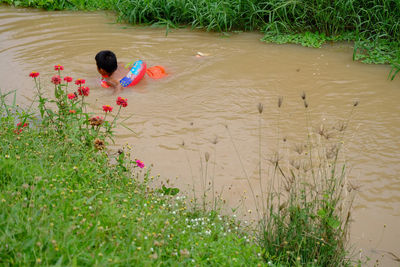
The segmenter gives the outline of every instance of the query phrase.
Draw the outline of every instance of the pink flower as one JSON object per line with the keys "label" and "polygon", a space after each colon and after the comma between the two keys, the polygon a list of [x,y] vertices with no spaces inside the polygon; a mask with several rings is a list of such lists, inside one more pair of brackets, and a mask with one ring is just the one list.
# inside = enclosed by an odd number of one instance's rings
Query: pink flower
{"label": "pink flower", "polygon": [[138,160],[136,160],[136,163],[138,167],[143,168],[145,167],[144,163],[142,161]]}
{"label": "pink flower", "polygon": [[69,110],[69,113],[74,114],[76,113],[76,110]]}
{"label": "pink flower", "polygon": [[77,98],[77,94],[75,93],[71,93],[67,95],[68,99],[73,100],[76,98]]}
{"label": "pink flower", "polygon": [[125,107],[129,104],[127,104],[127,100],[126,98],[118,97],[116,102],[118,106],[119,105],[123,107]]}
{"label": "pink flower", "polygon": [[30,77],[35,78],[39,76],[39,72],[31,72],[29,75]]}
{"label": "pink flower", "polygon": [[64,82],[65,80],[68,84],[68,82],[72,82],[73,78],[69,76],[65,76],[67,77],[64,77]]}
{"label": "pink flower", "polygon": [[54,75],[52,78],[52,83],[56,85],[60,84],[61,83],[61,79],[59,75]]}
{"label": "pink flower", "polygon": [[90,91],[89,87],[82,87],[78,89],[78,91],[79,95],[83,96],[81,95],[87,96],[89,95],[89,91]]}
{"label": "pink flower", "polygon": [[104,105],[103,107],[103,111],[107,112],[111,112],[113,109],[113,107],[108,105]]}
{"label": "pink flower", "polygon": [[61,65],[55,65],[54,68],[54,70],[64,70],[64,67]]}
{"label": "pink flower", "polygon": [[77,79],[75,82],[76,85],[80,85],[85,84],[85,80],[83,79]]}

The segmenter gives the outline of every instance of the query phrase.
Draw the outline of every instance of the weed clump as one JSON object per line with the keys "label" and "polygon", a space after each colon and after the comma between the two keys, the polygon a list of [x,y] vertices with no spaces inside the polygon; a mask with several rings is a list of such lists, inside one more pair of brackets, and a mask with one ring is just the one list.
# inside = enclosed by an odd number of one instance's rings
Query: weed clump
{"label": "weed clump", "polygon": [[[347,244],[350,219],[355,188],[347,179],[346,163],[340,155],[343,143],[344,133],[350,121],[351,116],[358,103],[353,105],[349,119],[345,122],[343,127],[334,127],[330,130],[337,132],[328,132],[326,125],[320,125],[314,133],[308,118],[308,104],[306,95],[304,92],[301,96],[306,113],[308,133],[307,144],[294,144],[292,153],[276,152],[270,161],[272,169],[268,177],[263,177],[260,171],[260,182],[261,192],[264,196],[263,203],[256,201],[260,211],[259,242],[265,250],[264,256],[267,261],[271,259],[286,265],[341,266],[351,265],[352,261],[349,254]],[[261,158],[258,164],[262,165]]]}

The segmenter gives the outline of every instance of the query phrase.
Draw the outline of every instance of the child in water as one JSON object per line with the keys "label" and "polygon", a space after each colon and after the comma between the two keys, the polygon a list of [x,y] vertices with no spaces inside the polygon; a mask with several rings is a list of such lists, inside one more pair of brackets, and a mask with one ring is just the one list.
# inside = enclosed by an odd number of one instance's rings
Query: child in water
{"label": "child in water", "polygon": [[136,84],[143,76],[146,70],[146,65],[143,61],[139,60],[134,63],[132,69],[126,69],[123,63],[119,63],[118,65],[116,55],[112,51],[104,50],[97,53],[95,57],[96,62],[98,71],[104,79],[103,86],[106,87],[111,87],[117,92],[122,91],[123,87],[132,86]]}

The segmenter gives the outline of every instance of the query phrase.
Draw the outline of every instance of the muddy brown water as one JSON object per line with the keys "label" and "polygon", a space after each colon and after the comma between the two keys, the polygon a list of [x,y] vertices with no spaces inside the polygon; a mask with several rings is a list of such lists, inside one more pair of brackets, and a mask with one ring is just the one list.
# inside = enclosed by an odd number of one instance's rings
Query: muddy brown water
{"label": "muddy brown water", "polygon": [[[122,113],[125,125],[136,132],[136,135],[120,126],[116,132],[116,147],[131,144],[135,156],[149,165],[153,163],[153,175],[159,174],[190,194],[194,179],[197,190],[201,190],[201,159],[207,151],[210,155],[210,171],[215,177],[215,189],[223,191],[228,207],[236,207],[244,191],[250,191],[238,157],[239,153],[244,167],[252,178],[258,167],[258,132],[259,122],[257,103],[263,103],[262,128],[263,158],[268,158],[277,146],[277,140],[286,139],[287,147],[306,138],[306,117],[300,96],[303,91],[307,93],[311,121],[330,123],[348,117],[354,100],[360,101],[352,120],[345,141],[346,157],[350,172],[349,179],[361,185],[354,207],[351,239],[357,255],[371,257],[370,266],[378,259],[382,266],[398,266],[392,255],[400,256],[400,76],[393,81],[386,79],[390,70],[389,66],[367,65],[352,61],[352,48],[350,44],[328,44],[320,49],[311,49],[293,45],[278,45],[261,43],[259,33],[239,33],[226,37],[219,34],[185,29],[173,30],[165,37],[165,29],[114,24],[115,17],[109,13],[50,12],[28,9],[18,9],[2,5],[0,9],[0,87],[3,92],[17,89],[18,102],[22,105],[29,105],[34,98],[33,81],[27,76],[30,71],[40,71],[42,82],[48,85],[55,64],[65,65],[65,73],[76,78],[86,78],[91,91],[87,100],[92,111],[100,115],[102,104],[115,105],[116,96],[109,90],[100,87],[93,56],[100,50],[112,49],[123,63],[142,58],[149,66],[160,65],[165,67],[169,76],[160,80],[153,80],[146,76],[135,88],[126,89],[119,95],[128,98],[129,105]],[[278,112],[277,104],[279,95],[283,97],[283,105]],[[200,58],[194,57],[199,51],[210,55]],[[251,201],[238,210],[251,209]],[[215,146],[212,142],[215,138],[219,141]]]}

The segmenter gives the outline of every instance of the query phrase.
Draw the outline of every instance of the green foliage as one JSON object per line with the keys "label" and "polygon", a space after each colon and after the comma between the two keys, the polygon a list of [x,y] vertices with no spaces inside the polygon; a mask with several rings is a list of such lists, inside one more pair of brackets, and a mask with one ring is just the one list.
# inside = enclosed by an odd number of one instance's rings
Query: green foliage
{"label": "green foliage", "polygon": [[[225,0],[102,0],[0,0],[16,6],[27,6],[38,7],[50,10],[77,9],[91,10],[100,9],[116,10],[120,20],[135,24],[139,23],[164,25],[168,29],[182,25],[190,25],[194,28],[201,28],[210,31],[216,31],[225,32],[237,30],[260,30],[265,33],[264,41],[282,43],[294,43],[314,47],[319,47],[326,41],[346,40],[355,42],[354,58],[366,63],[390,63],[396,71],[399,63],[398,50],[400,39],[400,0],[368,0],[364,1],[354,0]],[[393,79],[397,72],[393,71],[390,75]]]}
{"label": "green foliage", "polygon": [[299,44],[303,46],[309,47],[320,48],[329,38],[323,34],[307,32],[303,33],[297,34],[270,34],[272,33],[266,34],[262,39],[262,41],[269,42],[277,43],[279,44],[290,43]]}
{"label": "green foliage", "polygon": [[[341,0],[336,1],[324,0],[311,0],[303,1],[293,0],[289,1],[279,0],[266,1],[262,9],[266,11],[264,19],[266,24],[263,28],[265,35],[263,41],[283,43],[295,43],[313,47],[319,47],[326,41],[346,40],[355,42],[353,60],[360,60],[365,63],[386,64],[391,64],[396,71],[397,65],[400,61],[399,51],[400,43],[400,2],[396,0],[371,0],[363,1]],[[396,73],[395,71],[390,76],[392,80]]]}
{"label": "green foliage", "polygon": [[166,187],[164,184],[161,189],[160,188],[159,192],[165,195],[169,195],[173,196],[178,194],[180,190],[178,188]]}
{"label": "green foliage", "polygon": [[[133,161],[129,146],[115,152],[98,149],[91,141],[101,136],[109,136],[116,124],[112,123],[108,126],[101,125],[102,131],[86,123],[91,116],[85,112],[84,97],[72,101],[65,98],[65,85],[55,85],[55,99],[45,99],[38,91],[40,116],[8,103],[6,95],[0,95],[0,180],[0,266],[32,266],[39,264],[46,266],[146,266],[154,265],[171,266],[223,265],[252,266],[262,263],[261,250],[243,230],[239,222],[229,217],[224,217],[214,212],[210,213],[189,209],[184,197],[179,195],[179,189],[163,187],[160,192],[149,170]],[[71,108],[75,108],[76,113],[65,113]]]}

